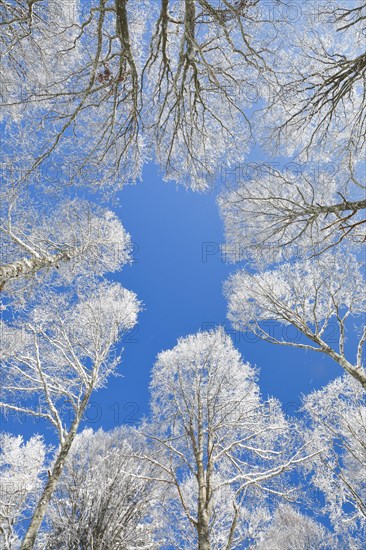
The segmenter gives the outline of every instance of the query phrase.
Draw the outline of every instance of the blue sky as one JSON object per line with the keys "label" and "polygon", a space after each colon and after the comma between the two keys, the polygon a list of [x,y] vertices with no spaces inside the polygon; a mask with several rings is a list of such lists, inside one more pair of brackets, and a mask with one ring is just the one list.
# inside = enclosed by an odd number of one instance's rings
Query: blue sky
{"label": "blue sky", "polygon": [[[174,347],[178,338],[222,323],[245,359],[259,368],[259,383],[263,396],[273,395],[281,400],[286,411],[291,415],[299,405],[301,395],[320,387],[341,373],[341,368],[323,355],[266,343],[255,339],[253,335],[234,332],[226,318],[226,303],[222,293],[222,287],[229,274],[238,269],[237,265],[225,263],[220,251],[224,238],[222,222],[219,215],[216,199],[220,183],[207,194],[195,193],[175,184],[163,182],[155,166],[150,164],[144,171],[143,181],[135,185],[125,186],[118,196],[118,205],[113,207],[134,241],[134,262],[112,277],[136,293],[145,306],[140,314],[138,326],[123,338],[124,353],[119,371],[123,376],[110,378],[108,387],[95,393],[92,397],[86,420],[83,424],[96,428],[110,429],[122,423],[134,423],[148,413],[150,371],[156,356],[160,351]],[[35,426],[32,419],[14,423],[11,417],[5,421],[2,416],[2,430],[25,434],[26,439],[36,431],[44,431],[40,423]],[[46,429],[47,439],[54,441],[50,431]]]}
{"label": "blue sky", "polygon": [[220,324],[225,326],[244,358],[259,368],[259,383],[264,396],[273,395],[281,400],[289,413],[293,412],[300,401],[300,395],[322,386],[341,373],[340,367],[322,355],[256,341],[253,335],[234,332],[226,318],[226,302],[222,292],[223,281],[239,266],[226,263],[220,252],[220,246],[224,241],[223,228],[216,202],[218,187],[205,194],[199,194],[186,190],[181,186],[163,182],[156,168],[152,165],[145,169],[143,183],[125,187],[119,195],[120,203],[117,212],[134,242],[134,264],[125,268],[117,277],[125,287],[135,291],[144,304],[137,329],[123,339],[125,350],[121,367],[122,378],[111,379],[107,389],[95,394],[89,413],[90,420],[102,415],[93,425],[109,428],[119,422],[136,420],[148,412],[150,370],[158,353],[175,345],[178,338]]}

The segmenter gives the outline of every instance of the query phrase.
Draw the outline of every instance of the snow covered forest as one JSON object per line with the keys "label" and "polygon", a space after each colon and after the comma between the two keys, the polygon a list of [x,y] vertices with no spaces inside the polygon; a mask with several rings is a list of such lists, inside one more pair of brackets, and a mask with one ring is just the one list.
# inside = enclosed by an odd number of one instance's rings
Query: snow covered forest
{"label": "snow covered forest", "polygon": [[[366,371],[365,276],[366,205],[365,154],[366,130],[366,0],[0,0],[0,122],[1,128],[0,259],[0,550],[363,550],[366,539]],[[149,382],[136,371],[141,401],[148,400],[147,411],[134,421],[94,427],[87,412],[100,394],[111,396],[117,375],[127,384],[125,348],[149,303],[133,283],[135,240],[124,225],[124,194],[137,192],[152,165],[165,185],[205,201],[214,195],[216,215],[222,225],[224,242],[218,247],[227,273],[217,300],[225,299],[227,320],[207,328],[190,298],[191,331],[174,334],[174,344],[154,346],[155,362],[149,364]],[[301,388],[295,412],[276,396],[277,389],[289,383],[270,354],[279,348],[284,361],[296,357],[292,373],[311,364],[316,371],[326,365],[327,382]],[[263,351],[264,363],[248,360],[250,350],[237,344],[241,335],[251,334]],[[274,387],[262,391],[260,371],[270,368]],[[138,265],[155,283],[164,264],[147,274],[143,258]],[[145,224],[143,210],[131,212],[137,224]],[[191,211],[183,211],[188,233]],[[126,289],[123,276],[131,268]]]}

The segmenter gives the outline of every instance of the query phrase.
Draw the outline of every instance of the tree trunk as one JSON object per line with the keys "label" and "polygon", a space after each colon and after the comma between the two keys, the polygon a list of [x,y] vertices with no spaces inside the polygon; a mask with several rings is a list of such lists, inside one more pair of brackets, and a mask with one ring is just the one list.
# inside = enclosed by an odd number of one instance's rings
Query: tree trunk
{"label": "tree trunk", "polygon": [[352,365],[344,356],[337,352],[324,342],[324,340],[308,331],[304,331],[299,325],[294,325],[300,330],[308,337],[313,341],[317,343],[323,351],[342,367],[347,373],[355,378],[362,386],[366,391],[366,374],[365,370],[356,365]]}
{"label": "tree trunk", "polygon": [[198,494],[197,532],[198,536],[198,550],[210,550],[209,525],[210,513],[207,490],[207,470],[205,470],[203,457],[204,441],[203,416],[201,397],[199,392],[197,397],[198,413],[198,429],[196,462],[197,468]]}
{"label": "tree trunk", "polygon": [[325,352],[345,370],[349,374],[355,378],[362,386],[366,391],[366,374],[364,370],[358,367],[353,365],[348,361],[341,355],[328,346],[326,346]]}
{"label": "tree trunk", "polygon": [[48,480],[41,497],[36,507],[30,524],[21,545],[20,550],[32,550],[34,546],[38,532],[40,528],[46,512],[48,505],[55,490],[58,482],[63,470],[65,462],[69,453],[72,444],[79,428],[80,422],[89,399],[90,393],[84,397],[77,415],[65,440],[62,445],[59,453],[55,462]]}
{"label": "tree trunk", "polygon": [[209,533],[207,517],[204,511],[198,519],[197,529],[198,535],[198,550],[210,550],[210,546]]}
{"label": "tree trunk", "polygon": [[72,260],[70,259],[78,254],[78,250],[72,251],[64,251],[57,254],[51,254],[38,258],[25,258],[6,265],[0,266],[0,292],[9,280],[16,279],[23,276],[35,275],[40,270],[46,268],[57,267],[59,263]]}
{"label": "tree trunk", "polygon": [[195,6],[194,0],[185,0],[185,19],[184,23],[185,33],[185,37],[187,44],[187,49],[186,53],[189,60],[193,60],[194,51],[195,29],[195,21],[196,17]]}

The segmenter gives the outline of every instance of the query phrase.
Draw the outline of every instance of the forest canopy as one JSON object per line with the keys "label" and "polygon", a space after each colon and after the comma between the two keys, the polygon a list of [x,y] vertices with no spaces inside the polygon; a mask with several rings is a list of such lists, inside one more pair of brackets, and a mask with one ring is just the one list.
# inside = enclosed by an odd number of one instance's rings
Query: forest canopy
{"label": "forest canopy", "polygon": [[[0,550],[113,549],[287,550],[312,548],[361,550],[366,534],[366,467],[365,270],[366,2],[362,0],[307,1],[269,0],[0,0],[0,71],[1,178],[0,199],[0,409],[14,430],[0,430]],[[125,289],[125,274],[134,268],[134,237],[122,216],[127,185],[142,185],[149,169],[156,166],[161,180],[207,201],[214,194],[225,238],[219,246],[227,280],[221,280],[231,330],[217,305],[218,325],[206,331],[194,296],[190,296],[190,331],[163,338],[153,331],[155,363],[150,365],[149,411],[133,424],[92,430],[87,413],[97,391],[113,395],[111,377],[124,373],[126,337],[146,310],[144,287],[130,277]],[[320,372],[327,364],[327,382],[302,389],[298,410],[292,415],[273,393],[287,382],[270,356],[276,345],[281,349],[280,364],[288,362],[292,348],[298,369]],[[247,359],[250,351],[237,344],[244,332],[260,340],[259,362]],[[149,203],[132,214],[143,226],[147,209],[154,214],[159,194]],[[260,371],[271,368],[273,386],[263,391]],[[138,381],[141,398],[146,400],[148,381],[142,374]],[[18,418],[34,419],[20,436]],[[186,242],[193,213],[186,211]],[[159,246],[151,252],[159,269]],[[156,268],[145,276],[161,281]],[[185,294],[182,285],[176,284],[175,294]],[[146,254],[138,267],[146,270]],[[213,222],[207,205],[207,225]],[[216,305],[222,298],[209,296]]]}

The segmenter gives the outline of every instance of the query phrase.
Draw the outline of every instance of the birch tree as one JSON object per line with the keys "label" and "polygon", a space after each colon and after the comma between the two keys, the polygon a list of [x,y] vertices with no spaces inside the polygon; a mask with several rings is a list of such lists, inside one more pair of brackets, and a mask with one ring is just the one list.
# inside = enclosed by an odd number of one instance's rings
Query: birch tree
{"label": "birch tree", "polygon": [[[232,276],[226,284],[225,291],[228,301],[228,317],[239,330],[248,328],[261,338],[271,343],[290,346],[325,354],[337,363],[366,389],[366,373],[362,363],[363,354],[366,338],[366,327],[358,329],[358,341],[352,355],[346,344],[347,335],[351,329],[351,321],[362,315],[365,309],[364,278],[362,265],[354,255],[340,253],[335,254],[327,253],[316,259],[284,264],[274,269],[253,274],[245,270],[240,271]],[[304,340],[291,339],[287,330],[276,334],[273,323],[279,323],[278,328],[292,326],[304,336]],[[337,345],[329,341],[330,335],[337,338]]]}
{"label": "birch tree", "polygon": [[169,548],[191,548],[196,545],[200,550],[212,548],[240,548],[254,539],[267,516],[266,511],[267,497],[291,497],[291,489],[284,474],[306,459],[304,449],[300,446],[294,451],[295,429],[286,419],[277,401],[272,399],[264,403],[259,394],[255,370],[241,359],[240,355],[222,329],[181,338],[174,349],[160,353],[153,369],[151,386],[152,402],[152,424],[143,428],[148,434],[151,450],[140,457],[157,466],[160,471],[158,482],[166,485],[170,501],[163,509],[167,521],[163,527],[161,538]]}
{"label": "birch tree", "polygon": [[152,522],[153,510],[157,505],[159,495],[150,479],[152,468],[147,462],[136,461],[134,454],[141,438],[137,437],[134,428],[119,427],[111,432],[95,431],[84,429],[75,439],[57,489],[52,500],[47,516],[47,526],[44,532],[44,548],[55,550],[67,547],[68,549],[91,548],[95,550],[108,549],[142,548],[151,549],[160,547],[153,540],[153,531],[157,526]]}
{"label": "birch tree", "polygon": [[366,532],[366,484],[364,475],[366,464],[366,406],[365,393],[359,385],[351,377],[344,376],[333,381],[322,389],[313,392],[304,398],[304,410],[307,418],[308,436],[312,438],[314,444],[320,451],[312,465],[313,470],[312,483],[319,489],[325,500],[324,508],[319,511],[329,516],[335,532],[344,538],[346,547],[357,549],[362,549]]}
{"label": "birch tree", "polygon": [[45,471],[46,448],[41,436],[33,436],[26,443],[20,435],[16,437],[6,433],[0,433],[0,547],[5,550],[16,550],[20,545],[21,522],[29,519],[42,487],[42,475]]}
{"label": "birch tree", "polygon": [[9,411],[33,416],[45,420],[55,429],[58,436],[59,445],[49,477],[34,511],[33,516],[21,546],[22,550],[29,550],[33,547],[51,497],[56,487],[72,444],[78,430],[92,393],[105,384],[108,377],[117,367],[121,359],[115,347],[121,333],[135,326],[139,305],[134,293],[126,290],[117,284],[101,283],[94,288],[90,285],[80,288],[77,295],[73,292],[45,293],[42,302],[36,304],[5,336],[12,339],[12,345],[4,347],[1,365],[2,386],[0,406]]}
{"label": "birch tree", "polygon": [[13,294],[27,286],[27,282],[36,281],[47,276],[49,282],[57,279],[69,283],[79,275],[85,276],[89,273],[97,276],[117,270],[130,260],[131,239],[116,216],[109,210],[80,199],[65,199],[61,201],[46,195],[39,195],[35,198],[33,193],[24,192],[20,193],[5,188],[1,208],[2,212],[0,229],[1,243],[0,290]]}

